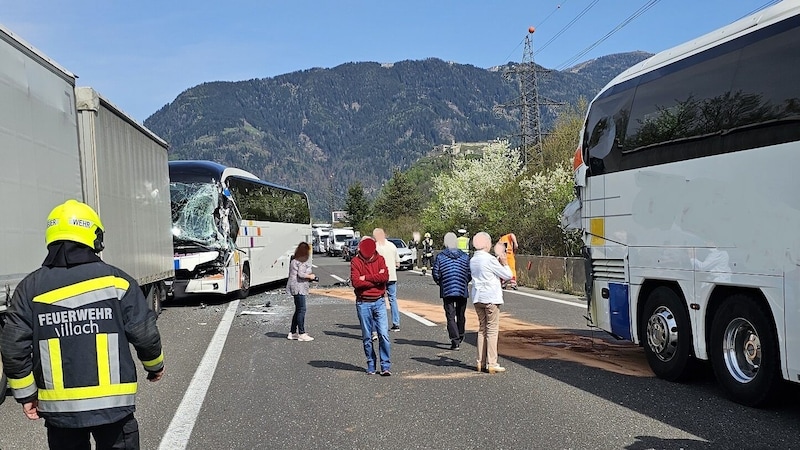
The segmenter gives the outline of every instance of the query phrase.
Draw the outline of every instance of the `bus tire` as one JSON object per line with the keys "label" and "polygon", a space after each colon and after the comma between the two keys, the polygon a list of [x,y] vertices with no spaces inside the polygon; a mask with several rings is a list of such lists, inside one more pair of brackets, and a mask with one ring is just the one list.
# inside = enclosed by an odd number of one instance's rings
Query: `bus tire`
{"label": "bus tire", "polygon": [[710,339],[710,354],[714,373],[720,385],[732,400],[744,405],[753,407],[766,404],[773,400],[781,384],[781,370],[778,343],[769,312],[752,298],[742,294],[737,294],[726,299],[723,306],[718,309],[712,323]]}
{"label": "bus tire", "polygon": [[249,264],[245,264],[242,271],[240,283],[241,288],[237,293],[237,297],[240,299],[245,299],[248,297],[251,284],[250,268]]}
{"label": "bus tire", "polygon": [[664,286],[658,286],[648,295],[641,319],[640,328],[643,334],[642,342],[649,365],[655,374],[660,378],[671,381],[680,381],[685,379],[691,374],[693,359],[692,352],[693,344],[691,327],[687,310],[680,296],[671,288]]}

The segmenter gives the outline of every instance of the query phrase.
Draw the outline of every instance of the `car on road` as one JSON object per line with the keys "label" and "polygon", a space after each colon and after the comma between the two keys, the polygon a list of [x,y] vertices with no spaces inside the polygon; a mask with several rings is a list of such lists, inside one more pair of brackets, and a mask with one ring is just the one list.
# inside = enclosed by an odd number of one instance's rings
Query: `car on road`
{"label": "car on road", "polygon": [[355,238],[353,239],[349,239],[345,244],[342,250],[342,256],[345,261],[351,261],[353,257],[357,254],[358,249],[359,239]]}
{"label": "car on road", "polygon": [[411,251],[403,240],[398,238],[389,238],[387,239],[397,247],[400,260],[400,269],[410,270],[414,268],[414,263]]}

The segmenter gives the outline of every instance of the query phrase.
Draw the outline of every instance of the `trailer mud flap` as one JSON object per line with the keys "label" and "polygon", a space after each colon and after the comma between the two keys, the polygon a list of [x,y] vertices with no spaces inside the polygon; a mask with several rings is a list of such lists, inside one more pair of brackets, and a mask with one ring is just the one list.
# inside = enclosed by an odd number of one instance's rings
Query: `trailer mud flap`
{"label": "trailer mud flap", "polygon": [[631,340],[630,309],[629,304],[628,285],[619,283],[608,283],[610,297],[609,300],[611,331],[614,335],[627,340]]}

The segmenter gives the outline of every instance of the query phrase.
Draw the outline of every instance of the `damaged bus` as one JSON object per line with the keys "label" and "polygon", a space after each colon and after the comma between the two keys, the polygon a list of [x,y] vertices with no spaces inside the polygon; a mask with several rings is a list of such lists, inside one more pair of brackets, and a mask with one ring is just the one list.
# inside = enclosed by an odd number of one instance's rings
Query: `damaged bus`
{"label": "damaged bus", "polygon": [[287,278],[289,260],[299,242],[311,240],[311,226],[309,202],[305,193],[265,182],[249,172],[208,161],[171,161],[169,165],[175,276],[173,291],[176,296],[188,294],[220,294],[237,293],[240,299],[248,295],[250,287],[281,280]]}
{"label": "damaged bus", "polygon": [[578,199],[565,210],[565,223],[583,229],[587,270],[588,315],[592,325],[642,346],[654,374],[667,380],[681,380],[692,375],[699,359],[709,361],[719,383],[733,400],[755,407],[779,395],[782,379],[800,383],[800,244],[797,234],[800,212],[795,161],[800,153],[800,76],[800,0],[780,2],[723,28],[656,55],[626,70],[609,83],[591,102],[574,162]]}

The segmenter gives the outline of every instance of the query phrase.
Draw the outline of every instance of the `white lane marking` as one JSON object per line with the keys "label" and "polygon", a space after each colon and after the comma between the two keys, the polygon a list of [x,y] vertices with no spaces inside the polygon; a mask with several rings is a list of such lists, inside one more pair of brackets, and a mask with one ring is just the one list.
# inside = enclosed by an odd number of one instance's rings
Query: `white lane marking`
{"label": "white lane marking", "polygon": [[334,274],[330,274],[330,276],[340,282],[344,282],[346,280]]}
{"label": "white lane marking", "polygon": [[437,326],[437,324],[426,319],[414,313],[405,311],[399,311],[403,314],[427,326]]}
{"label": "white lane marking", "polygon": [[424,274],[420,271],[414,270],[409,270],[408,272],[417,274],[422,275],[427,275],[429,274]]}
{"label": "white lane marking", "polygon": [[159,446],[159,450],[173,450],[186,448],[212,379],[240,301],[236,300],[230,303],[202,359],[168,428],[164,434]]}
{"label": "white lane marking", "polygon": [[504,290],[504,292],[530,297],[552,302],[583,308],[587,307],[586,303],[580,303],[559,299],[544,296],[517,291],[511,290]]}

